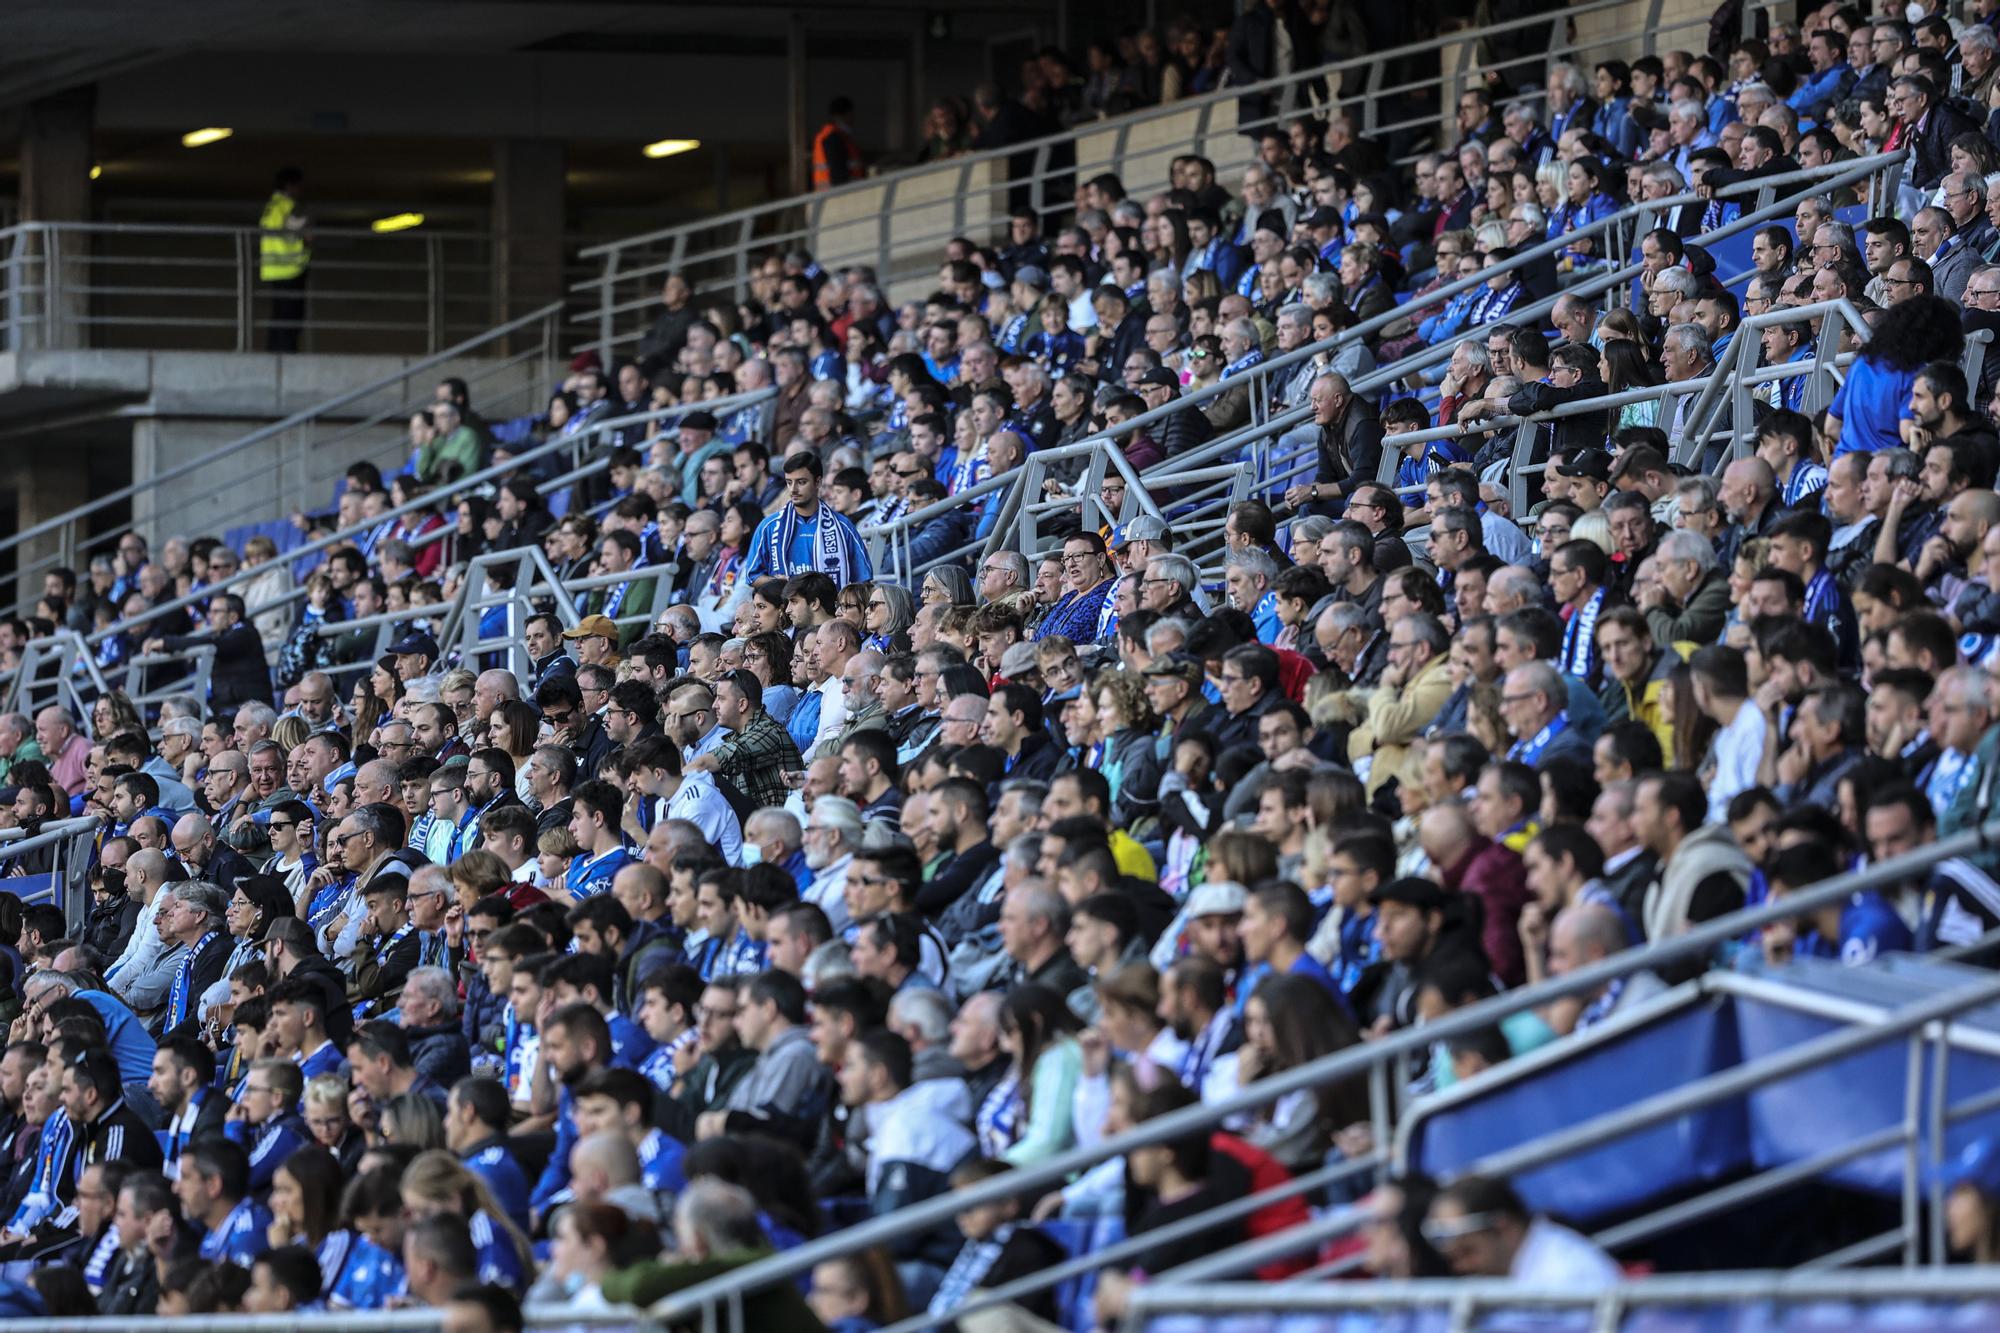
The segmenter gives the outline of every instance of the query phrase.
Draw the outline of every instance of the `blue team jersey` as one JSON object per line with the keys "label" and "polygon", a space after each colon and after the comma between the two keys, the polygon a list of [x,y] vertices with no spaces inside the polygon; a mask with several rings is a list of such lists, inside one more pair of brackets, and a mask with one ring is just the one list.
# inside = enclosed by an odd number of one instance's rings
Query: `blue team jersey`
{"label": "blue team jersey", "polygon": [[477,1257],[477,1277],[480,1282],[501,1285],[519,1294],[528,1285],[529,1267],[515,1247],[510,1233],[483,1209],[472,1214],[468,1227]]}
{"label": "blue team jersey", "polygon": [[638,1153],[641,1162],[643,1183],[650,1190],[677,1195],[686,1185],[683,1163],[686,1150],[682,1143],[658,1129],[652,1129],[639,1146]]}
{"label": "blue team jersey", "polygon": [[657,1046],[641,1027],[622,1014],[614,1012],[606,1016],[612,1047],[612,1065],[639,1071]]}
{"label": "blue team jersey", "polygon": [[247,1268],[269,1248],[267,1231],[272,1219],[269,1210],[251,1198],[238,1203],[218,1226],[203,1238],[199,1251],[201,1257],[212,1262],[229,1261]]}
{"label": "blue team jersey", "polygon": [[399,1257],[392,1255],[363,1236],[356,1235],[350,1248],[346,1264],[328,1297],[328,1304],[335,1309],[381,1309],[405,1288],[406,1276]]}
{"label": "blue team jersey", "polygon": [[529,1218],[529,1184],[521,1167],[504,1146],[494,1144],[463,1158],[466,1167],[481,1178],[502,1210],[517,1227],[527,1231]]}
{"label": "blue team jersey", "polygon": [[596,857],[580,855],[573,859],[565,876],[565,887],[572,893],[580,897],[594,896],[609,892],[615,875],[626,866],[635,863],[635,859],[629,850],[619,847]]}

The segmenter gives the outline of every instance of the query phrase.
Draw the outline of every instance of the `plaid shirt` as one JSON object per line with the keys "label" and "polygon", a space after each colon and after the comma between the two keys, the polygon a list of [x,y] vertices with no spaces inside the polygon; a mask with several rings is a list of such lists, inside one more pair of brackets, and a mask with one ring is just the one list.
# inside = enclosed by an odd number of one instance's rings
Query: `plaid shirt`
{"label": "plaid shirt", "polygon": [[804,764],[798,748],[789,733],[761,708],[744,728],[733,735],[713,752],[721,775],[732,780],[753,807],[782,806],[788,793],[781,776],[784,771],[802,769]]}

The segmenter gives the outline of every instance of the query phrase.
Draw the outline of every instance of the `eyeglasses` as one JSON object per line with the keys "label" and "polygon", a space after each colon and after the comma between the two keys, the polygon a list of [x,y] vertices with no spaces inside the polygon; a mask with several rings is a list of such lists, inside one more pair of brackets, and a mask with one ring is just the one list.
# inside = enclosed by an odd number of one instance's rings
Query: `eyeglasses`
{"label": "eyeglasses", "polygon": [[1451,1222],[1427,1220],[1420,1225],[1419,1230],[1424,1239],[1436,1248],[1491,1229],[1495,1220],[1495,1213],[1477,1213],[1468,1215]]}
{"label": "eyeglasses", "polygon": [[267,826],[270,832],[287,831],[297,827],[297,821],[290,821],[284,822],[273,820]]}
{"label": "eyeglasses", "polygon": [[344,834],[335,834],[330,836],[330,841],[343,847],[352,840],[366,835],[366,831],[357,831]]}

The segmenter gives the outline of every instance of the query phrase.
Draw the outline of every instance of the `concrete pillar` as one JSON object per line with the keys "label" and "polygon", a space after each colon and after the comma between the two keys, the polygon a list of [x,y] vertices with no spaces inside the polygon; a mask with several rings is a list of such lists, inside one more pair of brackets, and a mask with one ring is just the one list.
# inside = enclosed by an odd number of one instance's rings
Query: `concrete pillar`
{"label": "concrete pillar", "polygon": [[791,192],[796,195],[806,192],[810,178],[810,153],[812,137],[818,125],[808,118],[806,71],[806,30],[803,18],[795,13],[790,20],[787,32],[786,82]]}
{"label": "concrete pillar", "polygon": [[[78,507],[90,499],[90,472],[75,455],[59,450],[49,451],[20,449],[0,484],[0,490],[10,491],[14,497],[16,530],[23,530]],[[27,540],[13,555],[16,568],[25,572],[75,562],[72,543],[84,535],[80,532],[58,532]],[[42,585],[39,576],[23,578],[17,586],[22,609],[31,610]]]}
{"label": "concrete pillar", "polygon": [[[93,162],[95,87],[85,86],[33,101],[22,111],[20,139],[20,203],[23,222],[81,222],[91,218],[89,173]],[[71,232],[38,236],[31,250],[42,270],[28,274],[28,282],[46,289],[23,313],[20,341],[23,345],[68,348],[85,346],[86,274],[87,247],[81,235]]]}
{"label": "concrete pillar", "polygon": [[506,322],[562,297],[563,229],[566,217],[565,155],[561,142],[529,139],[496,140],[493,151],[492,226],[495,242],[493,269],[495,322]]}

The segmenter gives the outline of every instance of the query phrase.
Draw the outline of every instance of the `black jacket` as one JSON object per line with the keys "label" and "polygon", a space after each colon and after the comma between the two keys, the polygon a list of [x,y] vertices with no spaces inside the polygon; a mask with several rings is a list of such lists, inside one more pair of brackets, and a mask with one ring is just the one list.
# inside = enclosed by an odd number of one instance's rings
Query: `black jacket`
{"label": "black jacket", "polygon": [[413,1068],[447,1089],[471,1073],[470,1056],[464,1035],[457,1022],[453,1021],[435,1027],[405,1028],[404,1034],[410,1045]]}
{"label": "black jacket", "polygon": [[128,894],[122,893],[90,906],[84,930],[84,941],[108,958],[119,957],[128,941],[141,908]]}
{"label": "black jacket", "polygon": [[1961,134],[1979,131],[1984,128],[1964,115],[1951,102],[1941,102],[1931,107],[1915,132],[1910,136],[1908,145],[1912,150],[1910,181],[1921,189],[1928,191],[1936,187],[1950,168],[1949,144]]}
{"label": "black jacket", "polygon": [[194,647],[211,646],[216,650],[210,677],[209,700],[216,712],[228,712],[244,702],[256,701],[269,703],[273,697],[262,639],[253,624],[240,623],[219,633],[207,632],[185,635],[168,636],[164,641],[168,652],[182,652]]}
{"label": "black jacket", "polygon": [[190,977],[189,997],[185,1017],[176,1028],[160,1032],[160,1037],[187,1036],[196,1037],[200,1036],[199,997],[222,978],[234,945],[227,932],[218,931],[196,955]]}

